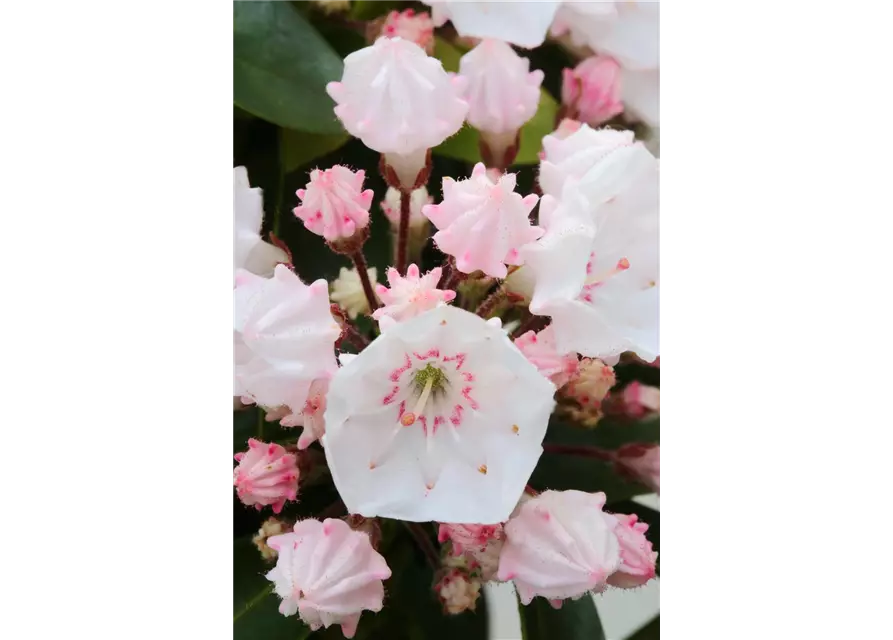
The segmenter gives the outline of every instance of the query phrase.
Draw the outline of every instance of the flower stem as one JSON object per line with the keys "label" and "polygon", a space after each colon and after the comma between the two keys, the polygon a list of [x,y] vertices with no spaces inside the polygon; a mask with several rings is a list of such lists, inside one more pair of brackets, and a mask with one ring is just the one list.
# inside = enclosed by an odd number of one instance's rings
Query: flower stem
{"label": "flower stem", "polygon": [[531,330],[540,330],[545,327],[540,325],[548,324],[548,319],[541,316],[530,314],[527,318],[522,321],[512,334],[512,338],[516,338]]}
{"label": "flower stem", "polygon": [[405,275],[407,266],[407,248],[410,214],[411,192],[401,189],[400,192],[400,222],[398,234],[398,239],[396,261],[396,267],[400,275]]}
{"label": "flower stem", "polygon": [[423,528],[419,523],[402,521],[423,552],[432,568],[436,570],[440,567],[440,558],[433,544]]}
{"label": "flower stem", "polygon": [[587,457],[609,462],[613,462],[617,461],[617,456],[611,451],[592,446],[566,445],[550,443],[543,443],[543,448],[544,452],[549,453],[574,455],[583,457]]}
{"label": "flower stem", "polygon": [[362,284],[365,295],[370,308],[370,314],[376,310],[380,306],[374,292],[368,274],[367,265],[361,249],[351,254],[351,256]]}

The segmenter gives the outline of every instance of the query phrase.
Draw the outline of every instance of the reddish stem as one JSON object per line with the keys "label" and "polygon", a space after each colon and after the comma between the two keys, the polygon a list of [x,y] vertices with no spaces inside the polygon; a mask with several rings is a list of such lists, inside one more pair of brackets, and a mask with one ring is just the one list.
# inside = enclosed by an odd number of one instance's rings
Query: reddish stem
{"label": "reddish stem", "polygon": [[611,462],[617,461],[617,455],[611,451],[591,446],[567,445],[548,443],[543,443],[543,451],[547,453],[566,454],[592,458],[604,461]]}
{"label": "reddish stem", "polygon": [[430,539],[422,526],[418,523],[402,521],[423,552],[428,561],[435,570],[439,568],[440,564],[440,557]]}
{"label": "reddish stem", "polygon": [[361,281],[365,295],[367,299],[370,309],[370,314],[380,306],[374,292],[368,276],[367,265],[362,250],[358,250],[351,255],[353,261],[355,265]]}
{"label": "reddish stem", "polygon": [[396,267],[400,275],[405,275],[407,266],[407,246],[410,215],[411,192],[400,189],[400,222],[398,234],[398,240],[396,260]]}
{"label": "reddish stem", "polygon": [[506,296],[505,290],[500,286],[486,298],[482,301],[476,310],[475,313],[485,320],[488,319],[489,315],[493,310]]}

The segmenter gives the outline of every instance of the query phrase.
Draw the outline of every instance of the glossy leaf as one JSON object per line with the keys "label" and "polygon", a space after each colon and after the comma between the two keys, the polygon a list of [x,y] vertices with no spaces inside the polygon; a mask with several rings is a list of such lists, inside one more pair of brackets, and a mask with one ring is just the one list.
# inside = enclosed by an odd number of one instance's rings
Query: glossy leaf
{"label": "glossy leaf", "polygon": [[316,133],[337,134],[343,130],[333,111],[334,103],[324,90],[328,82],[340,79],[344,64],[333,49],[289,2],[234,2],[234,102],[238,107],[283,127]]}
{"label": "glossy leaf", "polygon": [[660,618],[657,616],[644,626],[639,629],[626,639],[628,640],[659,640],[660,636]]}
{"label": "glossy leaf", "polygon": [[346,132],[335,134],[315,134],[283,128],[280,132],[280,159],[284,171],[288,173],[304,166],[309,166],[312,161],[336,150],[346,143],[350,137]]}
{"label": "glossy leaf", "polygon": [[521,617],[522,635],[524,640],[552,640],[558,638],[562,640],[605,640],[605,635],[594,602],[590,596],[586,595],[577,600],[564,600],[560,609],[554,609],[547,600],[541,597],[535,597],[529,605],[519,605]]}
{"label": "glossy leaf", "polygon": [[234,640],[302,640],[312,632],[297,616],[286,617],[278,612],[280,598],[272,591],[272,583],[263,576],[275,565],[264,561],[249,537],[237,539],[234,543],[234,611],[233,634]]}
{"label": "glossy leaf", "polygon": [[[537,112],[531,120],[522,127],[520,137],[520,147],[514,165],[536,164],[540,161],[538,155],[541,150],[543,137],[554,131],[558,105],[554,98],[545,90],[541,90],[540,102]],[[432,153],[473,163],[481,160],[478,132],[466,123],[459,132],[434,149]],[[439,37],[435,41],[435,49],[434,56],[441,60],[445,70],[457,72],[459,68],[459,60],[465,52]]]}

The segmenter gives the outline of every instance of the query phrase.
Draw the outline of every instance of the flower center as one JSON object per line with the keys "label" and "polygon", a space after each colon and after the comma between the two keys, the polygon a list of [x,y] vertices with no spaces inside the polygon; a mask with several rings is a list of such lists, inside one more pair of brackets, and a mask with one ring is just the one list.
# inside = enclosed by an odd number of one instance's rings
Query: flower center
{"label": "flower center", "polygon": [[444,387],[447,379],[444,373],[440,368],[434,367],[431,363],[427,363],[424,368],[415,372],[414,381],[415,388],[419,395],[413,410],[404,414],[400,419],[402,426],[410,426],[415,423],[417,418],[423,411],[432,393],[439,393],[444,391]]}

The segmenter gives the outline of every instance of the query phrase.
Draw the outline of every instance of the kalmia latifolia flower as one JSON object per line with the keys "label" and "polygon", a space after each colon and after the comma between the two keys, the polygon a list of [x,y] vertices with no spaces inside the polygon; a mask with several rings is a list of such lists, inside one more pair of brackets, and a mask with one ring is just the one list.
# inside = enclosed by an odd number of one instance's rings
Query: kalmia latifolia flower
{"label": "kalmia latifolia flower", "polygon": [[234,471],[234,484],[240,501],[249,506],[255,506],[259,510],[266,505],[271,505],[274,512],[278,514],[287,500],[295,500],[297,495],[299,473],[296,456],[287,452],[283,447],[275,443],[269,444],[253,439],[249,439],[247,452],[236,453],[235,458],[239,463]]}
{"label": "kalmia latifolia flower", "polygon": [[334,343],[341,333],[340,327],[331,316],[327,284],[323,279],[306,286],[286,265],[277,265],[272,278],[265,279],[243,271],[237,273],[234,295],[234,338],[235,342],[234,395],[243,397],[265,407],[276,408],[284,405],[294,412],[301,412],[308,400],[311,386],[316,379],[328,377],[337,367],[334,354]]}
{"label": "kalmia latifolia flower", "polygon": [[560,352],[556,349],[554,331],[551,326],[539,332],[529,331],[515,339],[514,343],[530,362],[536,366],[540,373],[548,378],[559,388],[563,386],[573,377],[577,374],[579,365],[576,353]]}
{"label": "kalmia latifolia flower", "polygon": [[362,170],[354,172],[340,164],[325,170],[314,169],[310,174],[310,180],[305,189],[299,189],[296,193],[302,204],[294,209],[294,214],[303,221],[307,229],[331,242],[346,240],[354,236],[357,231],[362,231],[369,225],[369,211],[374,195],[373,189],[361,190],[366,173]]}
{"label": "kalmia latifolia flower", "polygon": [[373,317],[379,321],[386,316],[398,322],[417,316],[441,304],[451,302],[455,297],[457,292],[450,290],[442,290],[437,288],[443,270],[439,266],[422,276],[416,264],[410,264],[405,277],[401,276],[395,268],[389,268],[387,275],[390,288],[377,284],[376,292],[384,305],[373,313]]}
{"label": "kalmia latifolia flower", "polygon": [[269,276],[277,263],[288,261],[288,256],[282,249],[262,240],[260,234],[263,218],[263,201],[261,189],[256,187],[250,187],[246,167],[237,167],[233,169],[234,181],[234,271],[241,269],[263,276]]}
{"label": "kalmia latifolia flower", "polygon": [[605,501],[605,493],[591,493],[572,491],[546,491],[522,504],[516,514],[505,525],[506,539],[500,557],[497,578],[502,581],[513,580],[522,604],[529,604],[535,595],[554,600],[579,597],[592,590],[603,589],[608,578],[620,566],[620,545],[614,531],[615,519],[602,511]]}
{"label": "kalmia latifolia flower", "polygon": [[461,128],[468,110],[468,104],[460,95],[465,82],[458,76],[449,76],[444,70],[440,61],[427,55],[418,45],[398,37],[381,37],[371,46],[356,51],[345,57],[342,81],[327,84],[327,91],[337,104],[335,113],[350,134],[361,139],[366,146],[383,154],[385,163],[392,168],[402,189],[411,190],[417,186],[418,177],[425,170],[427,150],[438,145]]}
{"label": "kalmia latifolia flower", "polygon": [[481,586],[481,580],[461,569],[453,568],[445,571],[434,587],[436,593],[447,614],[456,615],[468,610],[475,611],[476,602],[480,594]]}
{"label": "kalmia latifolia flower", "polygon": [[503,524],[490,525],[443,523],[439,523],[438,541],[442,543],[449,540],[452,544],[453,552],[458,555],[463,553],[467,550],[475,549],[482,550],[491,539],[501,539],[503,535]]}
{"label": "kalmia latifolia flower", "polygon": [[646,539],[645,534],[649,528],[648,524],[639,521],[637,515],[612,514],[616,521],[614,532],[618,539],[620,547],[620,564],[616,572],[608,578],[608,585],[628,589],[638,587],[655,577],[656,573],[655,566],[658,554],[652,550],[652,543]]}
{"label": "kalmia latifolia flower", "polygon": [[543,156],[540,164],[539,183],[544,193],[560,198],[565,184],[570,178],[580,178],[615,151],[635,144],[634,133],[630,131],[621,131],[609,129],[594,129],[585,124],[581,125],[566,124],[564,120],[557,131],[543,138]]}
{"label": "kalmia latifolia flower", "polygon": [[323,522],[313,519],[296,522],[293,532],[269,538],[267,544],[278,552],[276,567],[265,575],[274,584],[275,592],[282,600],[278,611],[286,616],[297,614],[313,631],[338,623],[346,639],[354,636],[361,615],[364,610],[376,612],[382,609],[384,595],[383,580],[392,576],[384,558],[374,550],[367,534],[352,530],[343,520],[327,519]]}
{"label": "kalmia latifolia flower", "polygon": [[564,69],[561,95],[563,103],[577,119],[595,127],[623,112],[623,105],[621,101],[620,66],[615,60],[606,56],[593,56],[583,61],[574,69]]}
{"label": "kalmia latifolia flower", "polygon": [[[526,263],[535,273],[536,285],[530,308],[534,314],[551,316],[557,348],[561,351],[575,351],[585,356],[608,359],[630,350],[650,362],[659,355],[658,319],[659,315],[658,218],[659,183],[658,162],[640,142],[615,150],[602,158],[578,180],[568,180],[563,189],[560,201],[548,195],[543,197],[540,208],[540,223],[547,231],[539,241],[521,249]],[[583,129],[562,142],[566,143],[581,133]]]}
{"label": "kalmia latifolia flower", "polygon": [[379,35],[389,37],[398,37],[414,43],[423,49],[430,56],[434,51],[434,23],[427,12],[416,13],[412,8],[400,12],[392,11],[386,16]]}
{"label": "kalmia latifolia flower", "polygon": [[492,277],[505,278],[507,274],[506,264],[517,265],[524,264],[519,249],[543,236],[543,229],[530,223],[529,215],[539,198],[534,194],[523,197],[515,192],[516,174],[503,174],[496,183],[489,178],[484,163],[477,163],[470,178],[459,181],[443,178],[443,200],[440,204],[424,206],[423,212],[439,230],[432,238],[443,253],[454,256],[458,270],[467,274],[479,270]]}
{"label": "kalmia latifolia flower", "polygon": [[424,2],[432,7],[432,18],[435,26],[440,27],[449,20],[461,37],[490,38],[500,40],[526,48],[533,48],[542,44],[558,8],[561,3],[553,0],[541,0],[524,4],[523,9],[510,2],[455,0],[451,1],[430,1]]}
{"label": "kalmia latifolia flower", "polygon": [[[338,277],[332,284],[331,301],[336,303],[346,312],[351,319],[355,319],[360,314],[368,314],[370,309],[358,271],[354,269],[348,269],[342,266]],[[367,275],[372,283],[377,282],[377,268],[367,268]]]}
{"label": "kalmia latifolia flower", "polygon": [[379,516],[404,520],[494,524],[505,521],[516,504],[542,451],[541,445],[553,406],[554,386],[529,363],[501,329],[499,319],[488,320],[452,306],[440,306],[406,321],[392,324],[360,354],[347,360],[332,379],[326,413],[325,453],[335,485],[349,511],[368,517]]}
{"label": "kalmia latifolia flower", "polygon": [[500,166],[505,166],[513,160],[514,153],[508,153],[508,149],[516,146],[519,129],[533,117],[537,110],[541,94],[540,89],[544,75],[541,70],[529,71],[529,60],[521,57],[506,43],[498,40],[486,39],[460,59],[460,75],[468,80],[464,95],[469,104],[468,122],[481,132],[481,136],[492,162]]}

